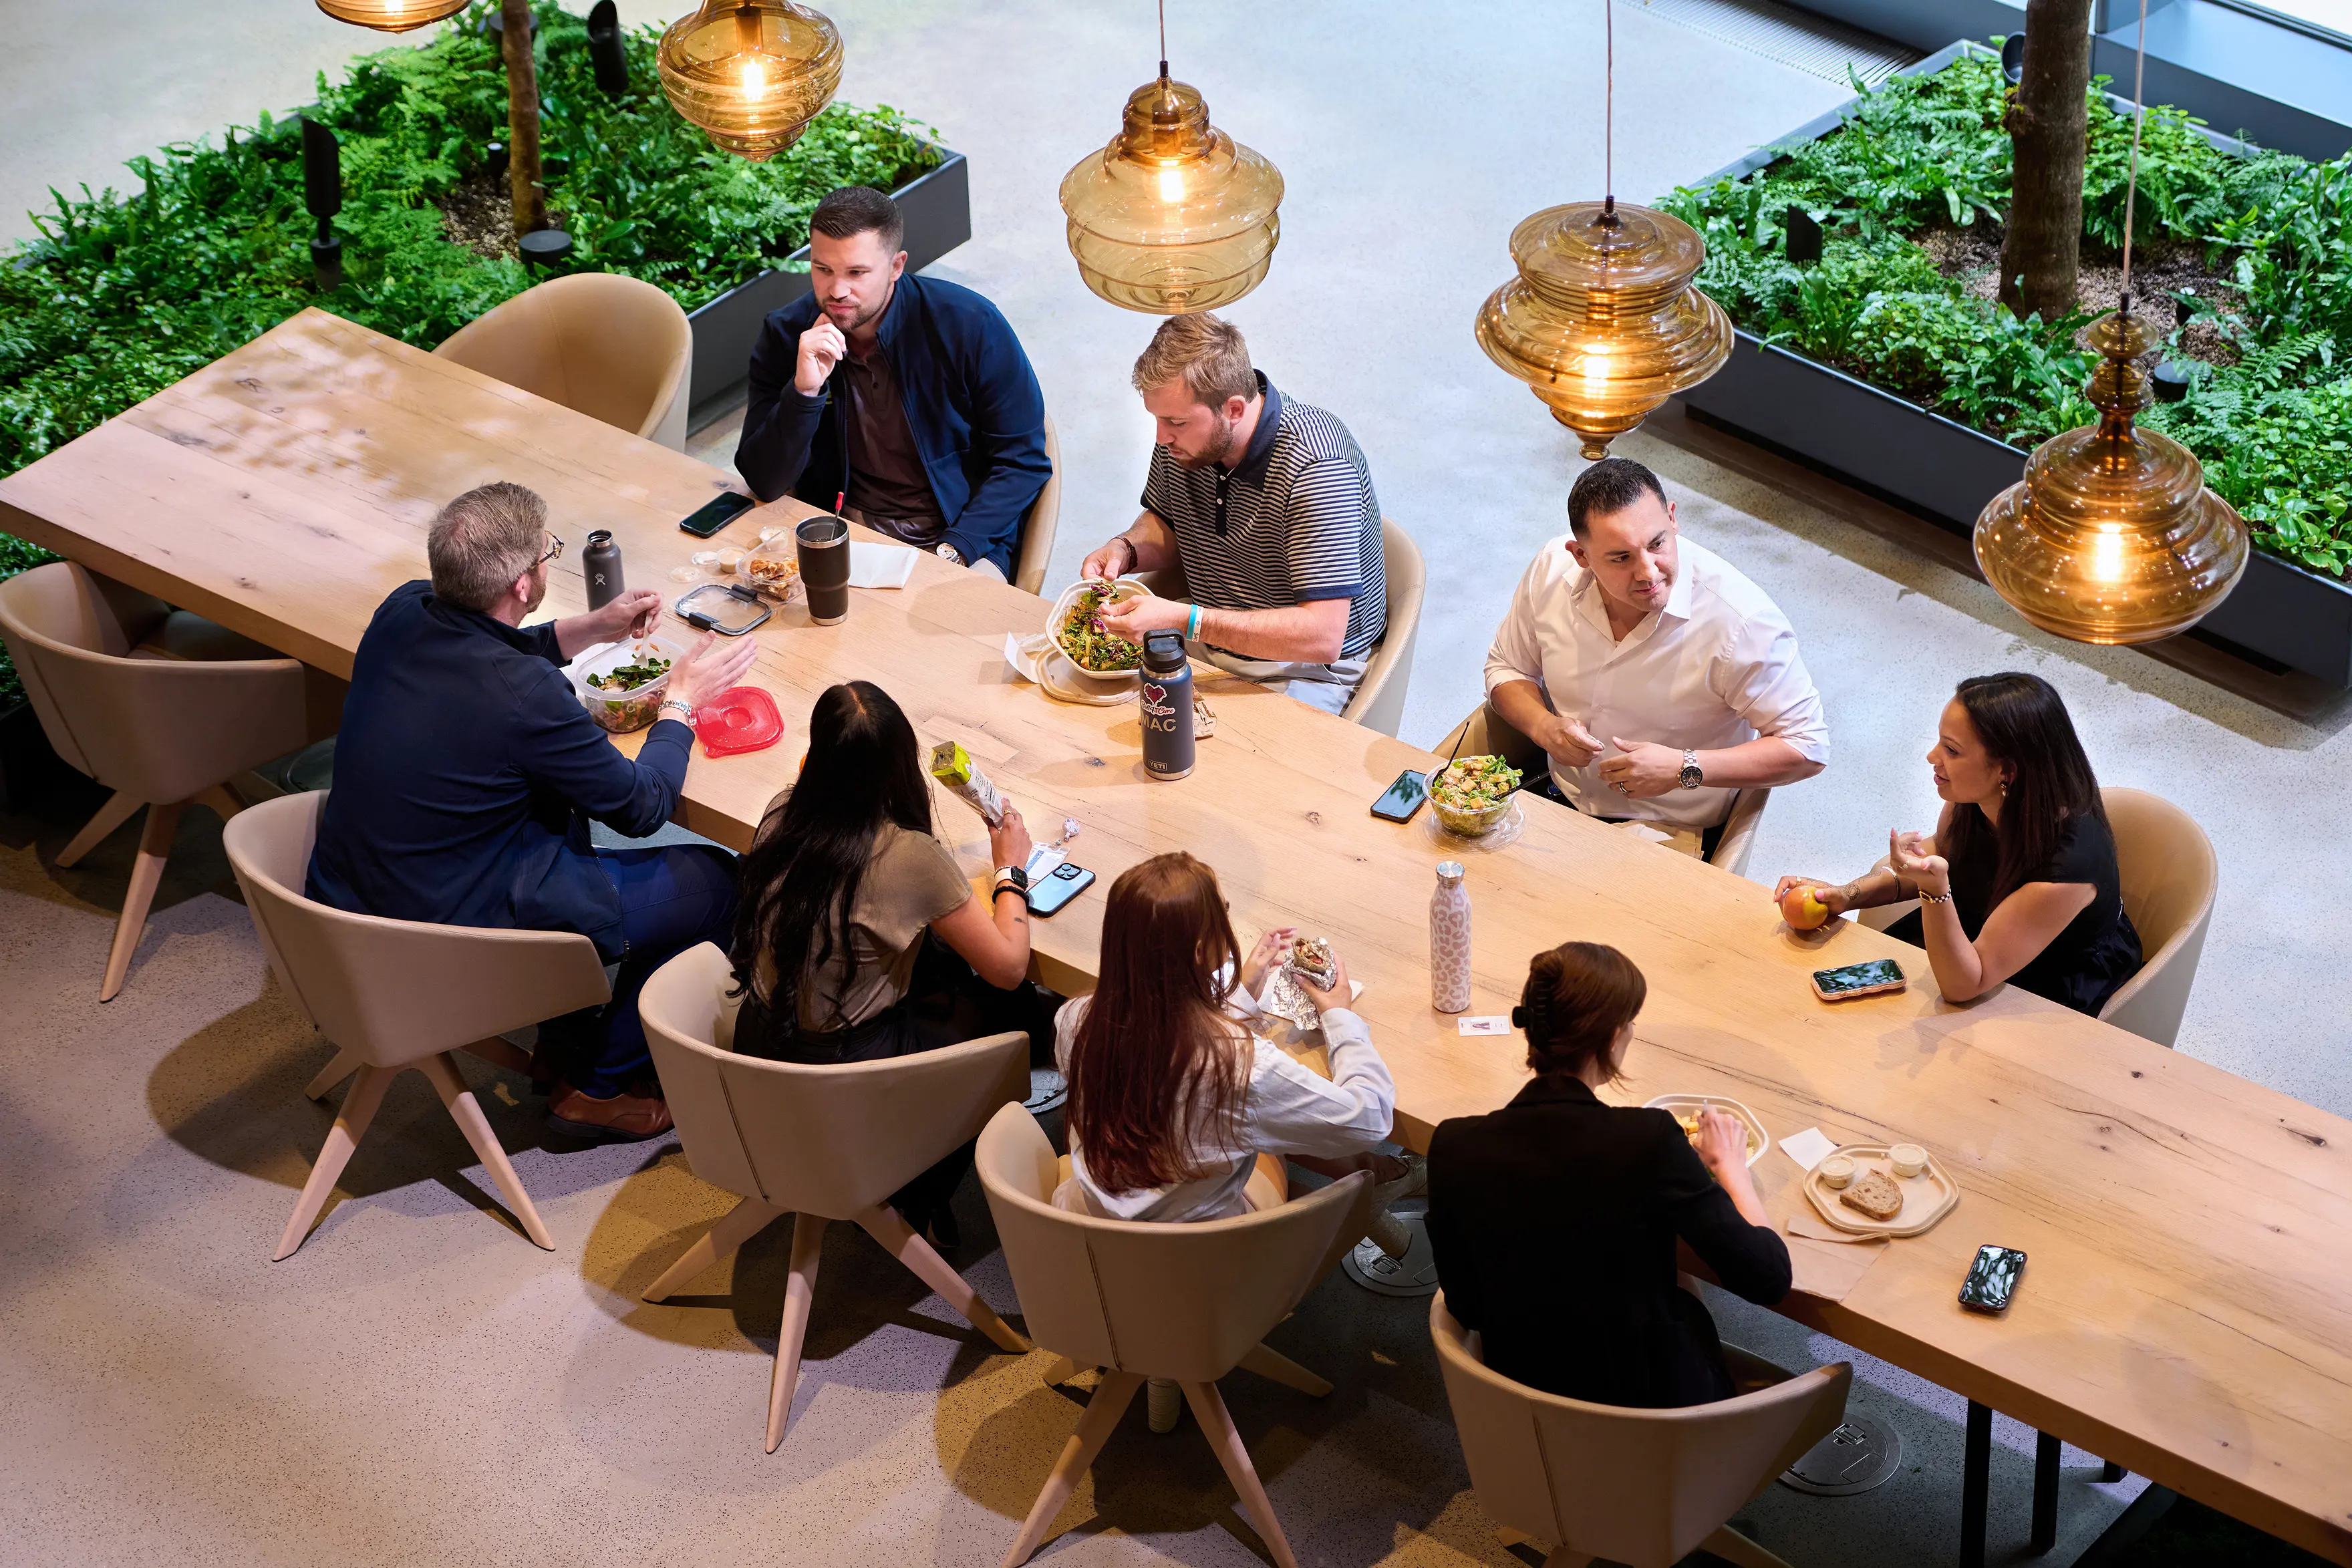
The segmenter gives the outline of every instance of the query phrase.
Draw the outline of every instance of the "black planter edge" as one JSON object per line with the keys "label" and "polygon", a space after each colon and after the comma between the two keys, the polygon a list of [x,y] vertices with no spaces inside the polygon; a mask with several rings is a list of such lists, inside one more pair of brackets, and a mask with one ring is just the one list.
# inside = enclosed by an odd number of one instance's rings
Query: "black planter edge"
{"label": "black planter edge", "polygon": [[[750,356],[766,316],[810,292],[805,271],[775,270],[760,274],[689,313],[694,358],[689,402],[689,427],[697,427],[738,397],[747,380]],[[940,165],[891,192],[905,222],[908,269],[919,271],[971,237],[968,162],[963,154],[940,147]],[[805,265],[809,251],[804,246],[787,259]]]}
{"label": "black planter edge", "polygon": [[[1678,395],[1685,407],[1720,427],[1748,435],[1809,466],[1884,497],[1964,538],[1987,502],[2020,477],[2028,454],[1851,376],[1737,329],[1734,350],[1723,369],[1706,382]],[[2352,687],[2352,587],[2256,549],[2239,584],[2193,631],[2342,688]],[[1854,99],[1696,183],[1743,177],[1845,122]],[[1976,47],[1960,42],[1907,68],[1906,74],[1928,74]],[[2207,133],[2227,151],[2241,144]]]}

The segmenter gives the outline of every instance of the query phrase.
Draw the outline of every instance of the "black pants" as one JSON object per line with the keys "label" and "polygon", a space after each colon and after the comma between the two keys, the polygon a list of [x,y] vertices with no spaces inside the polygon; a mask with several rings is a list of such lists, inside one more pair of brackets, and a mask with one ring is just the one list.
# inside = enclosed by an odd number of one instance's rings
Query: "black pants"
{"label": "black pants", "polygon": [[[1534,792],[1573,810],[1580,810],[1561,795],[1552,776],[1546,769],[1533,781],[1523,786],[1524,789]],[[1727,817],[1726,821],[1701,831],[1701,858],[1711,861],[1720,844],[1727,827]],[[1598,821],[1614,824],[1643,819],[1596,817]],[[1663,829],[1664,824],[1653,824]]]}
{"label": "black pants", "polygon": [[[747,994],[738,1017],[734,1045],[738,1054],[810,1064],[840,1064],[884,1060],[936,1049],[1003,1031],[1020,1030],[1030,1035],[1032,1065],[1052,1061],[1055,1011],[1062,999],[1026,981],[1009,992],[986,984],[948,945],[926,932],[907,996],[900,1002],[858,1025],[825,1033],[803,1030],[777,1017],[755,996]],[[973,1164],[974,1143],[967,1143],[908,1182],[891,1198],[891,1206],[919,1230],[929,1214],[946,1207]]]}

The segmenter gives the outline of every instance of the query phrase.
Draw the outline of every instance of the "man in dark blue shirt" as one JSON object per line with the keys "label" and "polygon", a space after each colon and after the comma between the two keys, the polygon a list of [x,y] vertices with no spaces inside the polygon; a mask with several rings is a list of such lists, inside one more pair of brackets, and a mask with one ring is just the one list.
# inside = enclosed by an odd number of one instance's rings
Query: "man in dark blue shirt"
{"label": "man in dark blue shirt", "polygon": [[443,509],[427,536],[431,580],[404,584],[381,605],[359,645],[337,745],[336,780],[323,813],[308,878],[309,896],[353,913],[435,924],[576,932],[590,936],[619,977],[600,1019],[573,1016],[543,1030],[542,1051],[559,1080],[549,1113],[573,1130],[605,1137],[655,1137],[672,1125],[652,1073],[635,999],[646,977],[667,957],[702,940],[728,941],[733,913],[733,856],[710,845],[598,852],[589,841],[590,818],[630,838],[650,835],[672,816],[693,742],[692,710],[740,681],[756,651],[748,639],[715,649],[710,635],[673,668],[660,713],[635,762],[621,754],[584,709],[560,666],[588,647],[649,631],[661,608],[658,592],[637,590],[589,614],[526,628],[520,622],[544,601],[550,563],[561,551],[540,496],[520,486],[499,482],[465,493]]}
{"label": "man in dark blue shirt", "polygon": [[902,220],[888,195],[863,186],[835,191],[817,205],[810,222],[811,295],[768,316],[750,361],[748,406],[735,464],[755,494],[769,501],[789,493],[952,561],[1009,580],[1024,516],[1052,473],[1044,441],[1045,409],[1036,378],[1010,325],[988,299],[956,284],[906,274]]}

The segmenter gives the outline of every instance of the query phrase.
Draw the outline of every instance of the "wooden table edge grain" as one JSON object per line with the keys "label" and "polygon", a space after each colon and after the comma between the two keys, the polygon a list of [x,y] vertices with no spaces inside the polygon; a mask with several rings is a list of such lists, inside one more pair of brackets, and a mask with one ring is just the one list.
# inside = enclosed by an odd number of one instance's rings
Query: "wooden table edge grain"
{"label": "wooden table edge grain", "polygon": [[[1065,707],[1016,680],[1003,662],[1003,634],[1042,628],[1044,601],[922,555],[902,591],[856,591],[845,624],[818,629],[793,605],[761,628],[752,681],[778,695],[789,733],[769,752],[690,765],[681,821],[739,848],[805,746],[807,704],[826,684],[862,675],[892,691],[924,740],[959,739],[1042,831],[1068,813],[1086,825],[1071,853],[1099,874],[1098,888],[1034,928],[1038,974],[1064,991],[1090,984],[1105,892],[1118,872],[1164,847],[1191,846],[1218,867],[1242,936],[1284,923],[1334,937],[1368,988],[1359,1004],[1399,1082],[1399,1137],[1422,1148],[1437,1120],[1498,1106],[1526,1080],[1517,1040],[1464,1039],[1427,1003],[1425,907],[1437,860],[1465,861],[1475,908],[1473,1013],[1507,1011],[1533,952],[1570,937],[1613,942],[1652,978],[1623,1102],[1672,1091],[1728,1093],[1756,1108],[1777,1140],[1813,1124],[1839,1142],[1906,1135],[1929,1145],[1964,1189],[1958,1208],[1926,1236],[1892,1244],[1837,1301],[1791,1298],[1789,1315],[2343,1563],[2352,1554],[2352,1124],[2011,989],[1960,1009],[1937,999],[1923,954],[1846,922],[1815,937],[1788,932],[1764,889],[1533,799],[1519,841],[1495,854],[1439,843],[1423,823],[1376,823],[1365,808],[1397,773],[1434,755],[1222,675],[1202,676],[1220,719],[1192,780],[1144,783],[1132,710]],[[632,583],[677,591],[666,569],[699,545],[674,524],[731,479],[706,465],[312,309],[0,483],[0,526],[340,674],[382,593],[422,571],[423,526],[457,488],[503,476],[540,488],[573,548],[557,566],[547,613],[582,608],[577,544],[589,526],[614,529]],[[2007,1321],[1974,1320],[1953,1301],[1969,1254],[1980,1240],[2024,1247],[2033,1258]],[[1913,988],[1829,1008],[1811,998],[1809,970],[1881,955],[1903,957]],[[987,859],[979,820],[955,798],[935,792],[935,823],[969,869]],[[740,543],[815,509],[790,501],[747,512],[713,544]],[[1758,1168],[1777,1218],[1797,1201],[1791,1166],[1776,1150]]]}

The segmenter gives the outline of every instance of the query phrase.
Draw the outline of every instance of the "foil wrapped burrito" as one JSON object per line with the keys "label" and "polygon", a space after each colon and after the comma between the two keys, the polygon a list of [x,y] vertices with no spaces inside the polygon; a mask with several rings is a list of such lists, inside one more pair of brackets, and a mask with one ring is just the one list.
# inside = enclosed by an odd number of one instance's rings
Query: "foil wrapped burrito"
{"label": "foil wrapped burrito", "polygon": [[1002,822],[1005,808],[1002,795],[958,743],[945,740],[933,747],[928,768],[932,776],[970,805],[992,830]]}
{"label": "foil wrapped burrito", "polygon": [[1276,968],[1258,1002],[1264,1011],[1286,1020],[1304,1031],[1320,1029],[1321,1013],[1300,983],[1301,976],[1319,988],[1328,988],[1336,976],[1336,966],[1328,941],[1321,938],[1310,937],[1298,939],[1288,960]]}

